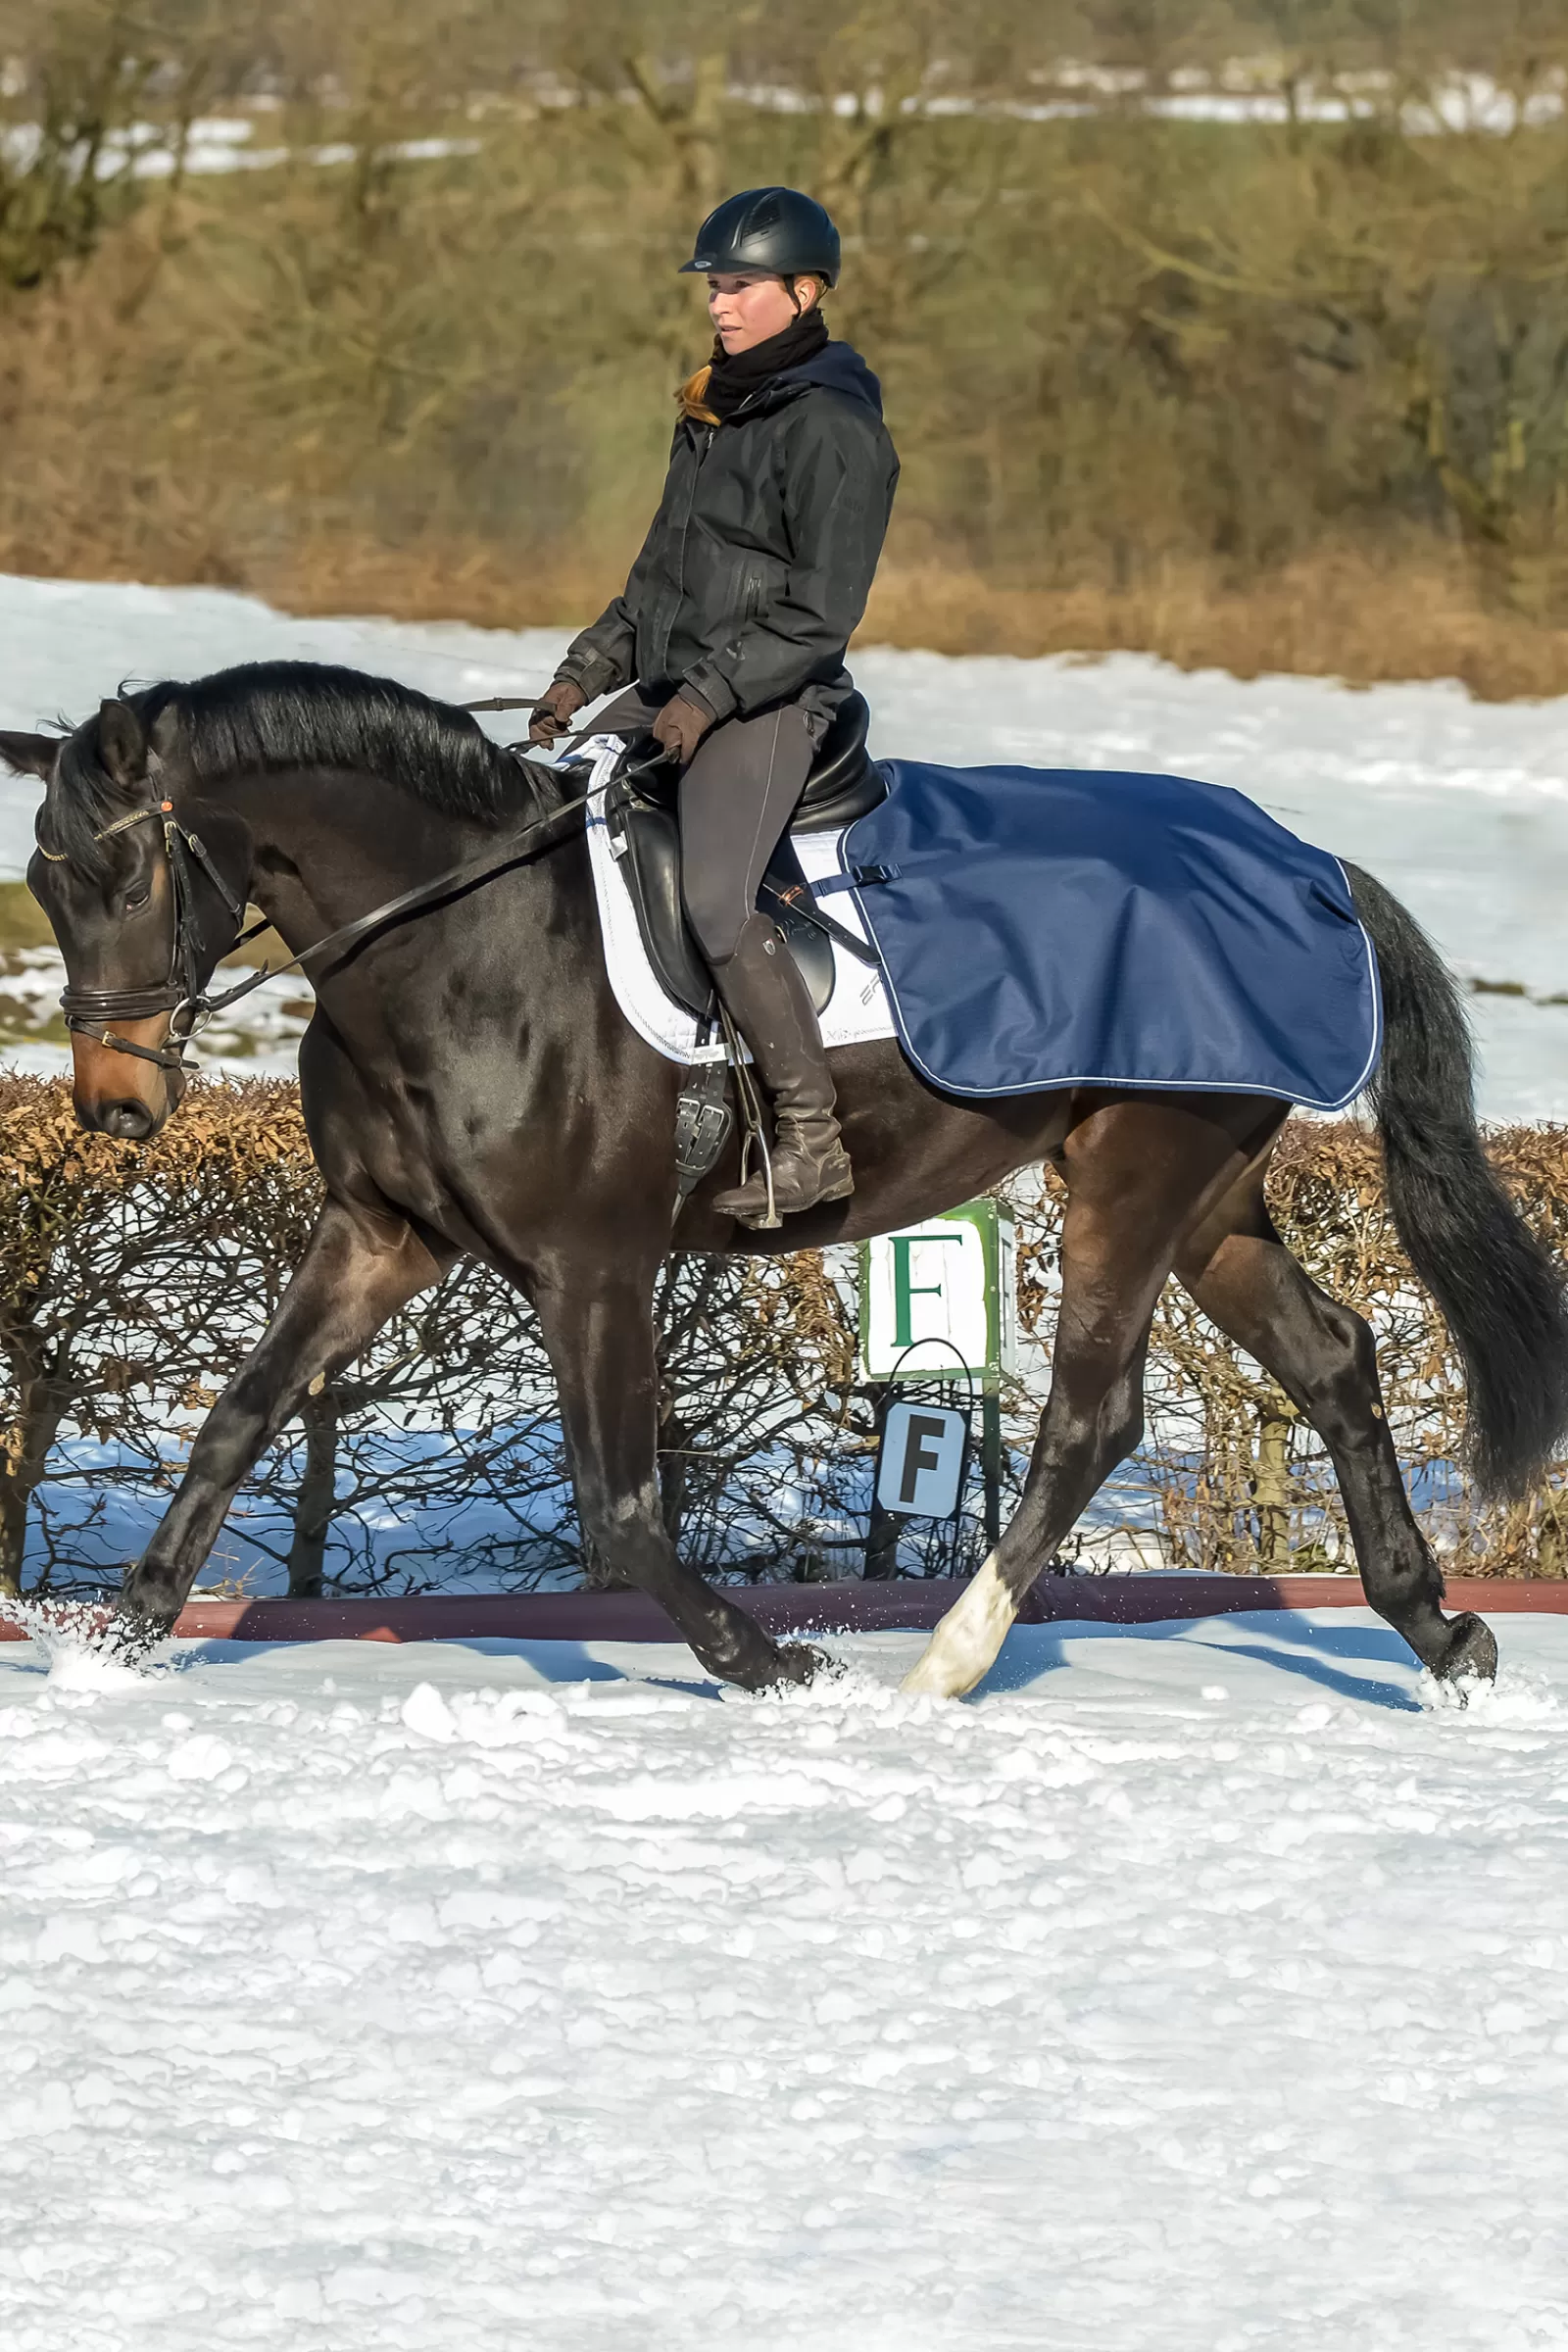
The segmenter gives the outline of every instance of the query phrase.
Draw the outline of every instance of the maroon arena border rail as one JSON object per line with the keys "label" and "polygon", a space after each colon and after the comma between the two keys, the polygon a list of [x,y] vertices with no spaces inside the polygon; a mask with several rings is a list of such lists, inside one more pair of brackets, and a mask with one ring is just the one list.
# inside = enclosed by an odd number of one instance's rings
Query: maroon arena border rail
{"label": "maroon arena border rail", "polygon": [[[400,1643],[447,1640],[503,1640],[673,1642],[679,1638],[659,1606],[641,1593],[566,1592],[371,1599],[195,1600],[185,1607],[174,1629],[179,1638],[274,1642],[356,1640]],[[1042,1576],[1023,1606],[1020,1624],[1070,1621],[1128,1625],[1262,1610],[1366,1605],[1359,1578],[1318,1575],[1260,1578],[1136,1573],[1102,1577]],[[725,1588],[771,1635],[930,1628],[964,1589],[956,1581],[936,1579]],[[1469,1579],[1449,1582],[1446,1602],[1452,1611],[1568,1613],[1568,1581]],[[26,1640],[26,1626],[0,1614],[0,1641]]]}

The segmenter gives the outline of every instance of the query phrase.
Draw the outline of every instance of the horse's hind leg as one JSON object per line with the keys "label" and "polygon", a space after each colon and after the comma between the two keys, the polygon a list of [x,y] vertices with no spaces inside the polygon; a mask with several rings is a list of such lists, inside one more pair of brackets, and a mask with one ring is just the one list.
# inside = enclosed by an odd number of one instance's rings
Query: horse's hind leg
{"label": "horse's hind leg", "polygon": [[1029,1589],[1111,1470],[1139,1445],[1143,1425],[1143,1372],[1152,1310],[1168,1275],[1179,1236],[1246,1164],[1247,1152],[1219,1121],[1154,1098],[1105,1108],[1069,1137],[1062,1155],[1070,1190],[1061,1246],[1061,1302],[1054,1348],[1052,1384],[1022,1497],[995,1551],[942,1621],[904,1686],[906,1690],[956,1697],[974,1688],[993,1663]]}
{"label": "horse's hind leg", "polygon": [[354,1209],[329,1197],[277,1310],[258,1346],[204,1421],[192,1446],[188,1468],[143,1557],[123,1580],[121,1609],[137,1630],[162,1631],[173,1622],[216,1539],[235,1494],[264,1447],[300,1407],[314,1380],[353,1359],[396,1309],[439,1278],[455,1252],[437,1258],[400,1215]]}
{"label": "horse's hind leg", "polygon": [[1057,1548],[1113,1468],[1138,1446],[1143,1429],[1143,1376],[1152,1305],[1168,1270],[1163,1262],[1125,1266],[1114,1297],[1098,1288],[1091,1326],[1069,1319],[1069,1279],[1064,1249],[1062,1315],[1054,1348],[1052,1384],[1022,1497],[998,1545],[941,1623],[902,1688],[912,1692],[957,1697],[975,1687],[993,1664],[1033,1579]]}
{"label": "horse's hind leg", "polygon": [[1195,1232],[1178,1255],[1176,1274],[1204,1312],[1267,1370],[1321,1436],[1334,1463],[1368,1601],[1439,1677],[1494,1676],[1497,1649],[1490,1629],[1474,1614],[1444,1617],[1442,1574],[1412,1515],[1381,1399],[1372,1334],[1363,1317],[1319,1290],[1281,1240],[1266,1209],[1259,1167]]}

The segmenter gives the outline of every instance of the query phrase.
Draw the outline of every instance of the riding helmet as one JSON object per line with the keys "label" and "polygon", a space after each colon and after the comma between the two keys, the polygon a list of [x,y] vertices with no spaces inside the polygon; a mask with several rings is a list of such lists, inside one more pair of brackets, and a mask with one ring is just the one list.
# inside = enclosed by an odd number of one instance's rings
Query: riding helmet
{"label": "riding helmet", "polygon": [[705,220],[696,240],[693,258],[682,267],[681,273],[709,273],[750,270],[786,278],[810,274],[833,286],[841,270],[840,236],[828,213],[810,197],[789,187],[769,186],[742,192],[725,200]]}

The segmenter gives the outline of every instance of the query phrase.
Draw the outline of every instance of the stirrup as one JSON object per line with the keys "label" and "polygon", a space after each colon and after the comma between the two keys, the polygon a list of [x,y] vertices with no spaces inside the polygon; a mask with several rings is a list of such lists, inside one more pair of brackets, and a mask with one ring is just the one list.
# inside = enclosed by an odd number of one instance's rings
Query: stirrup
{"label": "stirrup", "polygon": [[752,1147],[757,1146],[765,1197],[765,1215],[760,1219],[747,1221],[751,1230],[778,1230],[783,1222],[776,1205],[771,1155],[766,1136],[766,1123],[753,1069],[746,1059],[741,1038],[721,997],[714,997],[727,1056],[734,1073],[741,1127],[740,1167],[737,1191],[749,1183]]}
{"label": "stirrup", "polygon": [[[766,1230],[753,1208],[767,1210],[775,1217],[797,1215],[850,1197],[856,1189],[850,1157],[837,1136],[819,1160],[808,1152],[797,1152],[792,1159],[793,1143],[787,1135],[783,1142],[774,1134],[773,1191],[767,1199],[760,1192],[754,1202],[743,1207],[735,1205],[747,1191],[747,1180],[719,1196],[715,1203],[721,1211],[753,1230]],[[783,1169],[785,1186],[791,1173],[799,1171],[807,1187],[805,1198],[780,1200],[781,1186],[777,1170]]]}

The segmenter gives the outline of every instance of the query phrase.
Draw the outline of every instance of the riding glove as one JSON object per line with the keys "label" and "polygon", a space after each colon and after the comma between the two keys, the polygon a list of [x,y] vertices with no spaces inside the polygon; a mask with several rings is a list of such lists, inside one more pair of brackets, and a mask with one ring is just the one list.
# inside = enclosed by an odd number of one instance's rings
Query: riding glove
{"label": "riding glove", "polygon": [[652,734],[661,747],[683,767],[689,763],[703,738],[713,723],[713,713],[684,694],[677,694],[664,704],[653,723]]}
{"label": "riding glove", "polygon": [[588,698],[573,679],[557,678],[531,710],[528,734],[528,744],[549,747],[565,728],[573,715],[586,705]]}

